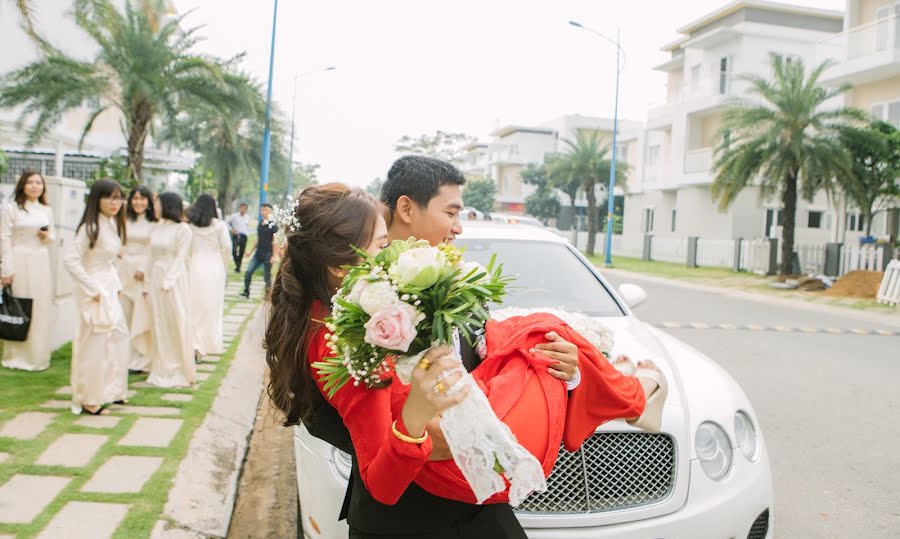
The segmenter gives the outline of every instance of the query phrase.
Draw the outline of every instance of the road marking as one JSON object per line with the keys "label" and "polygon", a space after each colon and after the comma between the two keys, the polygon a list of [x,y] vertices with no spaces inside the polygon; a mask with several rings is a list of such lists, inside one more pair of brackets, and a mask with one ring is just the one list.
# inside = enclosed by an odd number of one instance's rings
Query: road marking
{"label": "road marking", "polygon": [[843,329],[830,327],[825,328],[784,326],[786,325],[767,326],[756,324],[739,325],[728,323],[713,324],[704,322],[686,322],[682,323],[669,321],[652,323],[653,326],[664,329],[689,329],[734,331],[739,330],[761,332],[796,333],[801,333],[810,335],[817,334],[843,335],[850,334],[861,336],[900,336],[900,330],[869,330],[858,328]]}

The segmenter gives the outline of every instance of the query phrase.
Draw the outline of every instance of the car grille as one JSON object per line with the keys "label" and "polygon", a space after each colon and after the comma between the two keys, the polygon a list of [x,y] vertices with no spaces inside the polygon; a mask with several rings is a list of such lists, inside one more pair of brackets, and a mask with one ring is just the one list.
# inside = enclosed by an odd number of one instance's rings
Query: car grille
{"label": "car grille", "polygon": [[769,509],[765,509],[758,517],[752,525],[748,535],[748,539],[765,539],[769,528]]}
{"label": "car grille", "polygon": [[629,433],[596,433],[584,443],[581,449],[573,454],[561,448],[559,457],[549,478],[547,491],[531,495],[516,510],[520,513],[600,513],[633,508],[653,503],[666,498],[674,487],[676,466],[676,452],[674,440],[667,434]]}

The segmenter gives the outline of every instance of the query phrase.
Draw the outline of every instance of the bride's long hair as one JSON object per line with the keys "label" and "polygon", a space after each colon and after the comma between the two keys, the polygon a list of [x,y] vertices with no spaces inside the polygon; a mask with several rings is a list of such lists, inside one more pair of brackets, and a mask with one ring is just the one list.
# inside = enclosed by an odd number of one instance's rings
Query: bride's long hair
{"label": "bride's long hair", "polygon": [[[306,187],[300,195],[293,213],[296,223],[295,230],[286,230],[287,238],[282,261],[272,287],[270,298],[271,303],[264,338],[266,360],[271,372],[267,390],[272,403],[286,415],[286,426],[308,418],[317,389],[307,358],[307,352],[312,336],[321,328],[321,319],[330,308],[331,298],[341,282],[328,269],[358,263],[358,257],[352,246],[366,249],[372,239],[378,217],[384,215],[384,207],[377,199],[360,189],[336,183]],[[317,302],[322,306],[321,312],[315,308]]]}

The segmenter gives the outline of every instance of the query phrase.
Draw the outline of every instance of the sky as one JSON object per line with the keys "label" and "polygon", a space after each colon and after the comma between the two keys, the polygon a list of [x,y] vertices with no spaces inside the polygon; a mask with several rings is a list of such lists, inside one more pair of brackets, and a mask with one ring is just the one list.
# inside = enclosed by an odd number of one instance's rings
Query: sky
{"label": "sky", "polygon": [[[401,137],[442,131],[467,133],[487,142],[490,132],[505,124],[537,124],[568,113],[613,117],[615,84],[615,46],[594,35],[566,24],[572,19],[614,38],[618,30],[626,57],[620,84],[620,118],[643,121],[649,105],[665,100],[665,75],[651,69],[668,58],[659,48],[679,37],[675,30],[729,3],[724,0],[365,0],[332,0],[325,2],[279,0],[272,98],[289,123],[297,73],[294,161],[320,164],[319,181],[339,181],[361,186],[385,174],[396,155],[391,146]],[[242,67],[264,83],[267,79],[274,0],[173,0],[188,27],[202,25],[200,51],[226,57],[247,52]],[[846,0],[793,0],[793,4],[843,11]]]}

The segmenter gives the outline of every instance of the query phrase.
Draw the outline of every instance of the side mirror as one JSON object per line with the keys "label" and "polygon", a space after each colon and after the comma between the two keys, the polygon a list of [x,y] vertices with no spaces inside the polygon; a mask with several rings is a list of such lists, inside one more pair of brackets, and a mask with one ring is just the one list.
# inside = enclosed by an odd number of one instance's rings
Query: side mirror
{"label": "side mirror", "polygon": [[646,301],[647,297],[647,294],[643,288],[637,285],[631,284],[623,284],[619,286],[618,291],[628,307],[633,309]]}

